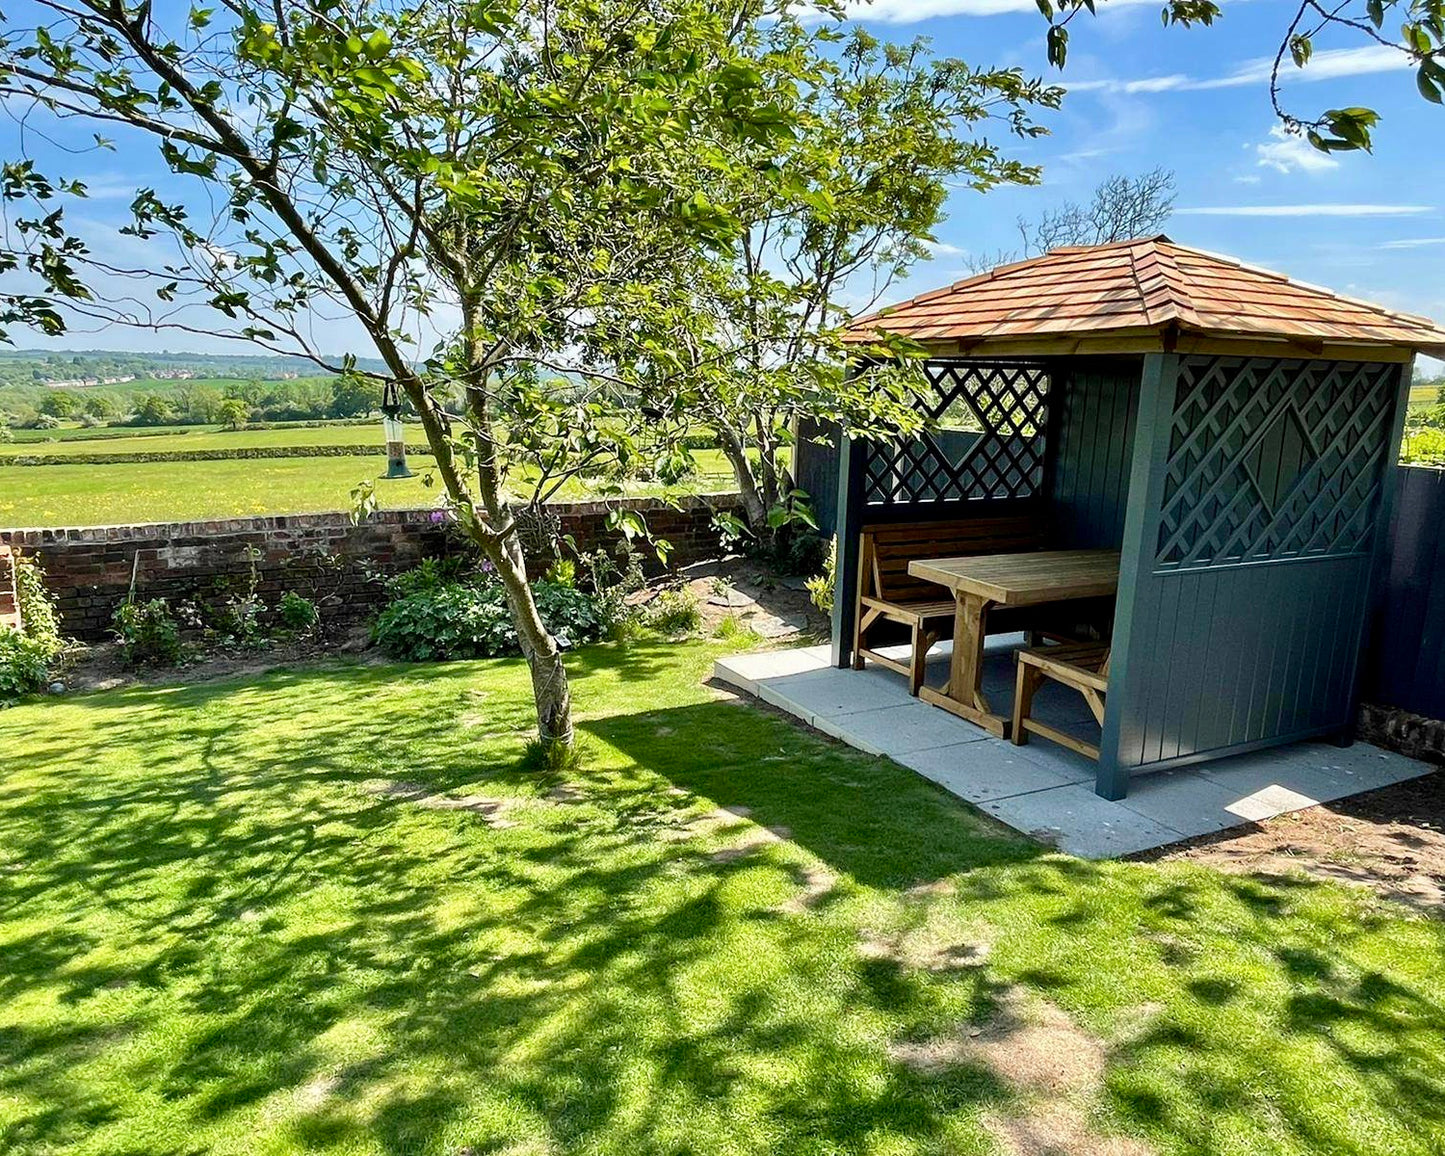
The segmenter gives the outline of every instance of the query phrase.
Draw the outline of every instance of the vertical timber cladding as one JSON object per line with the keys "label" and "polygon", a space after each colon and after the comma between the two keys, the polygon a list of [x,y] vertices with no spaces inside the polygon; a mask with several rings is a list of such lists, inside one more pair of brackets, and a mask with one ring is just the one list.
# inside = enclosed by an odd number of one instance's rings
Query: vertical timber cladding
{"label": "vertical timber cladding", "polygon": [[1127,767],[1207,757],[1234,749],[1339,731],[1351,724],[1355,677],[1387,469],[1393,464],[1392,429],[1401,368],[1394,364],[1199,356],[1179,358],[1171,405],[1156,403],[1169,428],[1152,432],[1163,475],[1150,488],[1154,508],[1145,511],[1128,646],[1127,680],[1119,725],[1118,764]]}
{"label": "vertical timber cladding", "polygon": [[1058,391],[1054,427],[1054,466],[1049,486],[1049,511],[1054,544],[1065,549],[1120,549],[1123,541],[1137,414],[1141,365],[1139,359],[1111,360],[1094,358],[1072,361]]}
{"label": "vertical timber cladding", "polygon": [[915,440],[867,444],[863,472],[864,521],[875,519],[881,511],[907,509],[907,520],[924,520],[947,515],[935,507],[966,503],[1035,499],[1044,488],[1051,375],[1044,363],[982,360],[928,360],[923,367],[932,389],[918,404],[935,425]]}

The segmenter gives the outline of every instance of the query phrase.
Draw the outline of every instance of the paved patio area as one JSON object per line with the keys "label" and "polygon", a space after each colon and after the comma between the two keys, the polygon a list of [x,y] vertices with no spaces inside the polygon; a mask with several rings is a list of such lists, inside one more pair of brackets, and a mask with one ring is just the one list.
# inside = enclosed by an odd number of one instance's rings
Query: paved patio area
{"label": "paved patio area", "polygon": [[[1093,793],[1094,763],[1037,736],[1024,748],[996,738],[965,721],[909,696],[902,676],[874,666],[863,672],[833,669],[826,646],[740,655],[716,661],[715,677],[864,752],[891,757],[1010,826],[1083,858],[1107,858],[1130,854],[1370,790],[1429,773],[1430,766],[1361,742],[1346,750],[1322,743],[1306,743],[1248,754],[1197,767],[1136,776],[1127,799],[1112,803]],[[1098,729],[1079,696],[1051,683],[1036,697],[1036,714],[1058,727],[1097,740]],[[984,687],[996,709],[1004,710],[1012,697],[1014,649],[1022,637],[1004,636],[989,640]],[[930,664],[930,683],[946,681],[947,645],[939,647]]]}

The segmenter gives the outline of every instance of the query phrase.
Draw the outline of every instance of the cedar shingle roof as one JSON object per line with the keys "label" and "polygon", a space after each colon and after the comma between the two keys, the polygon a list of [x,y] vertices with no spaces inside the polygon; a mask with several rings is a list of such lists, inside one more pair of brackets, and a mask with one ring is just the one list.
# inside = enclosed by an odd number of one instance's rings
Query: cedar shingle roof
{"label": "cedar shingle roof", "polygon": [[969,345],[1034,338],[1081,338],[1172,333],[1223,338],[1280,339],[1314,345],[1322,343],[1396,347],[1445,355],[1445,331],[1428,318],[1399,313],[1344,297],[1224,257],[1175,244],[1164,236],[1102,245],[1059,248],[1035,258],[1003,266],[853,321],[847,338],[861,343],[881,331],[923,342],[959,342]]}

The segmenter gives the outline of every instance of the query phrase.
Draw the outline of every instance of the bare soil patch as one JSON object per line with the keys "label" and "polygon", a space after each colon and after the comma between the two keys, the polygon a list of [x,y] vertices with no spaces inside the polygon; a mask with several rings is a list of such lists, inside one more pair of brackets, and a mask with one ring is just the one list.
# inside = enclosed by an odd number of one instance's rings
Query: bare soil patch
{"label": "bare soil patch", "polygon": [[1098,1131],[1090,1119],[1088,1106],[1101,1090],[1110,1051],[1103,1042],[1077,1026],[1064,1010],[1015,986],[1003,991],[997,1013],[982,1025],[961,1025],[954,1033],[922,1041],[896,1044],[891,1050],[893,1060],[923,1074],[936,1074],[961,1066],[986,1069],[1022,1097],[1017,1110],[992,1112],[983,1121],[1005,1151],[1016,1156],[1151,1156],[1152,1149],[1139,1141]]}
{"label": "bare soil patch", "polygon": [[403,781],[376,781],[366,784],[366,789],[374,794],[414,804],[422,809],[444,811],[464,811],[479,815],[492,827],[504,828],[516,825],[502,816],[520,801],[514,798],[491,798],[473,795],[457,796],[438,794],[424,785]]}
{"label": "bare soil patch", "polygon": [[1365,886],[1384,898],[1401,902],[1435,917],[1445,917],[1445,773],[1438,773],[1275,818],[1244,828],[1196,839],[1141,856],[1150,861],[1194,861],[1232,872],[1271,875],[1298,873]]}
{"label": "bare soil patch", "polygon": [[[766,639],[780,641],[808,637],[826,637],[830,625],[826,617],[812,605],[801,577],[781,575],[759,560],[736,557],[689,567],[681,572],[682,583],[697,597],[703,621],[702,633],[711,635],[730,617],[742,629],[751,629]],[[654,594],[650,591],[642,597],[649,598]]]}

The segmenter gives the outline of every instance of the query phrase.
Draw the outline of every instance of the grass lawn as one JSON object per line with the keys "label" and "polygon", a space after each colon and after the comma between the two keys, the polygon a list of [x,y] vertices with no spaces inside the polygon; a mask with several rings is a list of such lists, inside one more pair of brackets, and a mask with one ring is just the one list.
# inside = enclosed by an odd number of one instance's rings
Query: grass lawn
{"label": "grass lawn", "polygon": [[[382,446],[380,419],[373,425],[296,426],[270,429],[223,430],[212,426],[196,426],[181,430],[167,429],[155,432],[143,429],[130,430],[129,436],[97,438],[86,440],[73,438],[50,441],[18,440],[0,445],[0,456],[160,452],[178,452],[248,448],[348,445]],[[411,443],[420,445],[426,442],[419,430],[409,430]]]}
{"label": "grass lawn", "polygon": [[[350,492],[363,480],[384,476],[385,456],[379,452],[375,457],[328,457],[159,462],[98,465],[0,466],[0,528],[101,525],[350,509]],[[440,485],[427,489],[422,478],[431,458],[415,453],[410,460],[417,477],[378,483],[377,496],[384,508],[428,507],[440,503]],[[686,488],[695,492],[720,492],[731,488],[731,473],[725,473],[720,451],[701,451],[696,455],[705,470]],[[584,499],[590,492],[580,480],[565,487],[559,499]],[[638,486],[632,492],[649,495],[663,492],[662,487]]]}
{"label": "grass lawn", "polygon": [[[590,762],[564,784],[520,767],[529,714],[526,670],[516,661],[396,668],[332,665],[217,683],[118,690],[0,712],[0,1150],[10,1154],[352,1153],[489,1154],[994,1153],[1002,1135],[1044,1135],[1071,1153],[1440,1153],[1445,1142],[1445,927],[1333,883],[1221,875],[1195,865],[1084,864],[1005,833],[909,772],[823,740],[700,686],[718,644],[589,648],[571,657]],[[1004,1029],[996,1019],[1010,1009],[1034,1026]]]}

